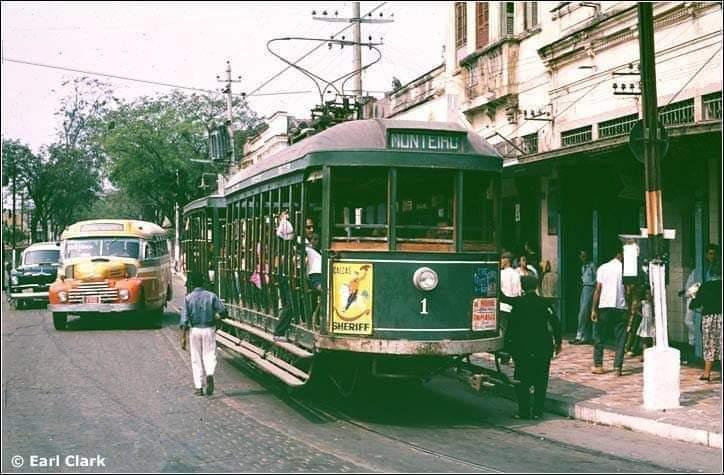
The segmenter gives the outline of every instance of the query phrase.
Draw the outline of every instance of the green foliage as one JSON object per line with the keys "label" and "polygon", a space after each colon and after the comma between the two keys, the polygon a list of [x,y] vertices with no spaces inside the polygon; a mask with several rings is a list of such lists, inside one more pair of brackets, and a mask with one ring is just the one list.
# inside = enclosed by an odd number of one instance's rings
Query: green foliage
{"label": "green foliage", "polygon": [[[209,193],[210,189],[199,189],[202,173],[223,173],[225,165],[216,163],[199,163],[191,160],[208,160],[208,134],[217,117],[223,116],[227,104],[220,96],[216,98],[206,95],[187,95],[176,91],[169,94],[155,97],[143,97],[129,104],[121,104],[117,109],[107,114],[105,120],[108,125],[99,137],[109,161],[109,176],[112,183],[142,206],[143,218],[159,223],[165,218],[173,219],[176,201],[182,206],[192,200]],[[256,122],[256,117],[241,103],[237,101],[236,108],[240,122],[251,128]]]}

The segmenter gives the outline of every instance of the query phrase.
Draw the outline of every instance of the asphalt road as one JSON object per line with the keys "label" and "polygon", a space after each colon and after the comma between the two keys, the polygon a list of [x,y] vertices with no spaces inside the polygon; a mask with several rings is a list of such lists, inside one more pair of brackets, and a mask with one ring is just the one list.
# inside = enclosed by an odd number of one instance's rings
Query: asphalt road
{"label": "asphalt road", "polygon": [[42,307],[12,312],[3,297],[2,310],[2,472],[216,472],[644,472],[720,472],[722,451],[549,415],[544,420],[521,423],[509,417],[516,409],[511,401],[475,393],[458,381],[443,376],[423,385],[384,385],[353,400],[345,400],[330,390],[300,395],[288,393],[280,384],[224,351],[220,353],[216,393],[210,397],[194,396],[188,353],[180,350],[176,325],[179,315],[169,308],[161,330],[124,319],[71,320],[68,331],[55,332],[49,313]]}

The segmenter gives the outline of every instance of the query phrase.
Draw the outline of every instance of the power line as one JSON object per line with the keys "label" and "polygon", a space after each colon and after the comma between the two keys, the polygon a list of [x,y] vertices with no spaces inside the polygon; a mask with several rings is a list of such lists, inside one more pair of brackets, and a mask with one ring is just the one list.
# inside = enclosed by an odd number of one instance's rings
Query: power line
{"label": "power line", "polygon": [[[219,91],[205,89],[162,82],[128,77],[111,74],[77,69],[34,62],[10,58],[2,58],[5,61],[34,66],[79,73],[104,77],[134,82],[137,82],[168,87],[206,93],[217,94]],[[278,91],[280,92],[253,94],[256,96],[284,95],[307,93],[311,91]],[[233,94],[239,97],[249,97],[251,94]]]}
{"label": "power line", "polygon": [[722,49],[721,45],[707,60],[691,77],[671,98],[666,105],[672,104],[671,103],[689,84],[702,70]]}

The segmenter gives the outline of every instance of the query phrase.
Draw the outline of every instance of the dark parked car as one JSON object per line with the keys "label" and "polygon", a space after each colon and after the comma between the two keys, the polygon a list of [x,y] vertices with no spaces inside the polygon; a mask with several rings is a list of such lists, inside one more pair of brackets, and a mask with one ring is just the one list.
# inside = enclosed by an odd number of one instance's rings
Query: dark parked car
{"label": "dark parked car", "polygon": [[60,248],[58,243],[36,243],[31,245],[22,252],[20,265],[10,271],[10,300],[16,308],[23,308],[27,302],[39,301],[48,302],[48,290],[50,286],[56,279],[60,255]]}

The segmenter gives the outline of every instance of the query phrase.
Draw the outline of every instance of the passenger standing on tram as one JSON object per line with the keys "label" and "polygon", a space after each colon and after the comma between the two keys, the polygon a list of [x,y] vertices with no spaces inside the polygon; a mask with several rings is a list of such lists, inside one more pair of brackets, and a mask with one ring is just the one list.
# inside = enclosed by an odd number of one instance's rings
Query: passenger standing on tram
{"label": "passenger standing on tram", "polygon": [[[289,281],[290,277],[282,272],[278,279],[281,302],[281,307],[277,324],[274,330],[274,341],[285,341],[287,332],[293,317],[292,294]],[[277,226],[276,235],[285,242],[294,239],[295,235],[293,226],[288,219],[288,211],[284,210],[279,216]],[[278,268],[283,269],[284,263],[280,262]]]}
{"label": "passenger standing on tram", "polygon": [[188,279],[189,287],[194,290],[185,297],[184,305],[181,312],[180,325],[182,331],[181,342],[182,351],[187,349],[187,333],[190,333],[190,353],[195,390],[197,395],[204,395],[203,387],[204,373],[206,376],[206,395],[212,395],[214,390],[214,374],[217,362],[215,333],[217,321],[216,313],[223,317],[227,317],[227,312],[223,304],[216,294],[203,288],[204,280],[203,275],[197,272],[191,272]]}
{"label": "passenger standing on tram", "polygon": [[542,416],[548,382],[551,357],[561,352],[561,331],[558,319],[554,311],[546,300],[536,294],[538,279],[533,275],[526,275],[521,278],[522,295],[512,305],[506,337],[506,345],[514,359],[517,379],[516,392],[518,403],[518,412],[514,417],[518,419],[527,419],[531,418],[530,403],[530,388],[534,387],[534,398],[532,416],[535,420]]}

